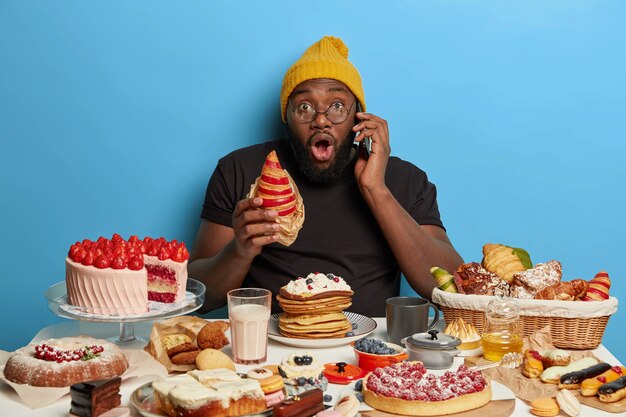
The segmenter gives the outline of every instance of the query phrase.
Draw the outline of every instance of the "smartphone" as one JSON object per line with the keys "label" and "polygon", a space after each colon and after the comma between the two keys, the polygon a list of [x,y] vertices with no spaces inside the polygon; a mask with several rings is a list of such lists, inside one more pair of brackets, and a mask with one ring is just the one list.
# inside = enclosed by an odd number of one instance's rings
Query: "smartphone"
{"label": "smartphone", "polygon": [[[366,152],[368,156],[371,154],[372,146],[372,141],[370,136],[365,136],[362,140],[362,142],[365,148]],[[357,110],[358,112],[362,112],[361,105],[357,101]],[[363,134],[364,135],[366,133],[364,129],[363,131],[358,132],[357,135]],[[359,120],[356,121],[359,122]]]}

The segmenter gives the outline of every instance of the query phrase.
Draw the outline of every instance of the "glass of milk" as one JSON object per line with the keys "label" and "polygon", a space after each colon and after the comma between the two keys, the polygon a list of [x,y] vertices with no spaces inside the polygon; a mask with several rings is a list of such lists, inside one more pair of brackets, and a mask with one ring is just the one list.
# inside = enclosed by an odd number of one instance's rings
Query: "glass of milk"
{"label": "glass of milk", "polygon": [[267,361],[268,325],[271,308],[271,292],[265,289],[255,288],[241,288],[229,291],[227,295],[233,357],[234,362],[240,364],[257,364]]}

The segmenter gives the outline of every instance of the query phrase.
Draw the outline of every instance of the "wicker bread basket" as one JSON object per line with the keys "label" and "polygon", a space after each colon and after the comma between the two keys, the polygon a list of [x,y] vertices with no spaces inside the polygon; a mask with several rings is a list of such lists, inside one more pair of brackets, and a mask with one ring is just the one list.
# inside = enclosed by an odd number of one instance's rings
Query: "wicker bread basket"
{"label": "wicker bread basket", "polygon": [[[610,316],[617,310],[618,299],[610,296],[608,300],[591,302],[575,301],[538,300],[516,299],[520,306],[520,325],[524,338],[547,325],[550,325],[552,341],[555,347],[563,349],[594,349],[600,344]],[[445,292],[435,287],[432,294],[432,301],[440,306],[443,312],[446,325],[455,319],[462,318],[465,322],[473,324],[481,334],[485,325],[485,311],[488,303],[493,300],[493,296],[470,295]]]}

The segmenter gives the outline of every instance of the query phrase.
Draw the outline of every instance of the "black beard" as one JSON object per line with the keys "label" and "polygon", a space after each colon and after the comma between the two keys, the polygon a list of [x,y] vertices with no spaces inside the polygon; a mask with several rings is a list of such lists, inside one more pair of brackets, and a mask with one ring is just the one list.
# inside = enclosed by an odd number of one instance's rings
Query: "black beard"
{"label": "black beard", "polygon": [[354,133],[350,134],[337,149],[334,161],[328,168],[320,169],[314,165],[310,157],[307,147],[300,142],[289,129],[288,131],[289,141],[300,172],[307,180],[314,184],[324,185],[332,183],[342,176],[346,168],[349,164],[352,158],[352,146],[354,138]]}

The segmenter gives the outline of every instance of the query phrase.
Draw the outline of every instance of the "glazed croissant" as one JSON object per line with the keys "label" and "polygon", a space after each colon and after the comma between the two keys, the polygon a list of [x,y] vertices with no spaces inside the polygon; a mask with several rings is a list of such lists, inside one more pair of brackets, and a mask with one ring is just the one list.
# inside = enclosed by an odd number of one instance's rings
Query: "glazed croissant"
{"label": "glazed croissant", "polygon": [[534,299],[550,300],[573,301],[582,299],[586,294],[589,284],[585,281],[581,279],[574,279],[576,280],[559,282],[547,287],[540,291],[535,295]]}

